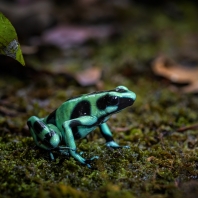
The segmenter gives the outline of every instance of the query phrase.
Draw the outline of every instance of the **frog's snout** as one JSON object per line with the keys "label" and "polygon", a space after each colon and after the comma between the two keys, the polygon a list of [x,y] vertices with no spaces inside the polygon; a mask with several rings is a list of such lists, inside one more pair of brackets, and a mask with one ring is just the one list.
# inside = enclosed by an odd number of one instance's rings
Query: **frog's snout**
{"label": "frog's snout", "polygon": [[118,109],[119,110],[121,110],[127,107],[132,105],[134,103],[135,99],[133,98],[121,98],[119,102]]}

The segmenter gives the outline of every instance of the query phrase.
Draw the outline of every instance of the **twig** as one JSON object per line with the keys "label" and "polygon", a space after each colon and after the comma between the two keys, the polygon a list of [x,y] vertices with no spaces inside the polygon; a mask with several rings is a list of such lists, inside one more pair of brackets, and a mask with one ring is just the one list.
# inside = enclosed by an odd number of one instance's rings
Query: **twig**
{"label": "twig", "polygon": [[131,125],[127,127],[112,127],[113,130],[117,132],[123,132],[128,131],[134,127],[134,126]]}
{"label": "twig", "polygon": [[180,128],[175,131],[179,132],[183,132],[190,129],[198,129],[198,124],[196,124],[189,126],[185,126]]}

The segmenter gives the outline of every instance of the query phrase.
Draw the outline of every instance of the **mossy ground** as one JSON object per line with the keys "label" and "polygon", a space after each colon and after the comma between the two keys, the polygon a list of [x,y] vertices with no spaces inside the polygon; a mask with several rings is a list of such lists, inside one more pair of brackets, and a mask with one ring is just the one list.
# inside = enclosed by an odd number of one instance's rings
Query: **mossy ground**
{"label": "mossy ground", "polygon": [[[175,132],[179,127],[191,125],[198,122],[198,95],[173,92],[169,89],[170,83],[163,79],[155,77],[150,68],[151,61],[157,54],[162,53],[172,57],[182,57],[185,50],[188,50],[189,60],[193,57],[194,50],[198,50],[198,46],[194,44],[193,35],[198,31],[196,8],[189,4],[177,6],[177,10],[173,12],[174,16],[167,14],[165,9],[155,9],[140,7],[136,7],[129,11],[133,14],[131,26],[121,39],[95,48],[91,55],[82,56],[80,49],[72,58],[67,59],[67,64],[73,67],[85,68],[89,65],[95,64],[103,69],[103,80],[104,89],[108,90],[120,85],[124,85],[137,94],[137,99],[133,106],[111,117],[108,123],[113,132],[115,140],[122,145],[129,145],[131,149],[119,149],[115,150],[106,148],[103,139],[97,130],[89,135],[86,139],[77,142],[78,151],[84,151],[83,156],[89,158],[95,155],[99,156],[98,160],[93,161],[91,169],[81,165],[72,158],[54,152],[56,160],[50,161],[48,153],[36,147],[26,125],[27,118],[33,115],[44,117],[68,98],[83,93],[95,92],[96,86],[81,87],[72,81],[65,82],[62,76],[51,76],[46,73],[28,80],[7,75],[0,78],[1,104],[4,108],[0,115],[0,197],[74,197],[78,198],[82,197],[153,197],[157,198],[176,197],[196,197],[198,193],[198,149],[197,145],[198,129],[190,129],[183,132]],[[45,65],[49,64],[52,60],[46,61]]]}

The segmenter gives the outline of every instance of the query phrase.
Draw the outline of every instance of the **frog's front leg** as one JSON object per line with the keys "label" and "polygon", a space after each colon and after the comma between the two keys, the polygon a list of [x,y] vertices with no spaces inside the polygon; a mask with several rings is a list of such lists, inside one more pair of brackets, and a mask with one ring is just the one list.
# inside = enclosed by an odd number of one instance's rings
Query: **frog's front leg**
{"label": "frog's front leg", "polygon": [[[81,155],[76,152],[76,149],[75,138],[78,139],[85,137],[89,133],[91,132],[94,124],[96,123],[97,119],[97,118],[90,116],[84,116],[72,120],[66,121],[63,124],[64,133],[63,136],[63,140],[65,141],[66,145],[67,146],[71,148],[69,151],[72,157],[73,157],[78,161],[83,164],[86,164],[89,168],[91,167],[89,163],[94,159],[97,159],[98,157],[99,156],[95,156],[90,159],[84,159]],[[79,126],[79,130],[78,128]],[[81,126],[81,130],[80,128]]]}
{"label": "frog's front leg", "polygon": [[101,124],[99,126],[101,133],[105,139],[106,140],[106,144],[108,147],[117,148],[129,148],[129,146],[121,146],[114,141],[113,136],[107,124],[105,123]]}

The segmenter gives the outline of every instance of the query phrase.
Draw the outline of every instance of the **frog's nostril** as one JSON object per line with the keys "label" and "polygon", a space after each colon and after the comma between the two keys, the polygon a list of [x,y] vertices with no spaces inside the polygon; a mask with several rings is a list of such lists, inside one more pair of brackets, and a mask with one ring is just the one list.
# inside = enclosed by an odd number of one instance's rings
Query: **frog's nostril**
{"label": "frog's nostril", "polygon": [[131,97],[130,101],[132,104],[131,105],[134,103],[135,99],[132,99]]}

